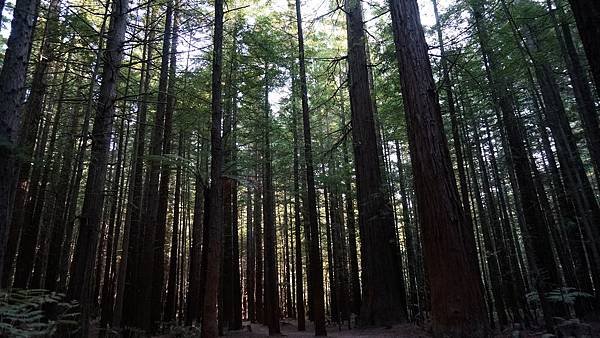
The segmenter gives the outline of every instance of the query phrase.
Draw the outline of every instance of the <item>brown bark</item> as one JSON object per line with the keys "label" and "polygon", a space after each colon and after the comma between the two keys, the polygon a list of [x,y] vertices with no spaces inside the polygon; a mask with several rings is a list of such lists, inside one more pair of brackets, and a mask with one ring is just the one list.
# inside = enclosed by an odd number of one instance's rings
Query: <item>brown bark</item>
{"label": "brown bark", "polygon": [[[552,252],[550,235],[548,227],[544,220],[540,202],[536,190],[531,167],[520,130],[520,123],[516,116],[506,79],[498,75],[499,68],[494,51],[488,47],[489,38],[482,14],[483,10],[481,2],[477,0],[472,3],[472,8],[479,40],[486,69],[486,75],[490,84],[490,89],[494,103],[502,114],[497,118],[502,119],[510,153],[510,160],[514,168],[515,178],[514,182],[517,186],[512,187],[519,195],[519,203],[522,209],[524,223],[529,236],[527,253],[533,280],[537,291],[543,295],[551,289],[552,285],[558,285],[558,271],[552,255],[546,254]],[[547,327],[550,327],[550,310],[544,296],[540,297]],[[541,274],[541,269],[545,270],[546,274]]]}
{"label": "brown bark", "polygon": [[199,321],[200,317],[200,302],[201,282],[200,282],[202,255],[202,250],[204,234],[202,213],[203,215],[204,197],[205,193],[203,187],[200,175],[196,176],[194,204],[194,216],[191,231],[191,242],[188,280],[189,284],[186,300],[186,310],[185,321],[186,325],[190,325],[195,321]]}
{"label": "brown bark", "polygon": [[263,208],[265,251],[264,257],[265,265],[265,284],[264,288],[265,292],[265,311],[264,322],[269,326],[269,335],[278,335],[281,333],[279,319],[279,296],[277,272],[277,256],[276,245],[277,241],[275,225],[275,202],[272,172],[270,134],[270,108],[268,99],[269,87],[269,65],[265,63],[264,110],[264,138],[263,191]]}
{"label": "brown bark", "polygon": [[247,202],[247,220],[246,225],[247,229],[246,233],[247,235],[246,277],[247,310],[247,319],[252,323],[256,323],[255,306],[255,261],[256,263],[255,250],[254,228],[253,224],[254,220],[253,215],[253,209],[257,207],[253,204],[251,188],[247,188],[247,192],[246,196]]}
{"label": "brown bark", "polygon": [[[302,252],[301,227],[301,216],[302,208],[300,199],[299,172],[299,152],[298,113],[295,108],[296,106],[294,103],[292,112],[293,116],[293,189],[294,197],[294,228],[295,250],[295,265],[296,277],[295,281],[296,289],[295,298],[296,296],[296,314],[298,331],[305,331],[305,313],[304,290]],[[292,84],[295,88],[296,78],[292,77]],[[292,99],[295,101],[295,94]]]}
{"label": "brown bark", "polygon": [[[600,129],[592,92],[586,73],[581,63],[567,19],[561,7],[557,6],[557,9],[552,9],[552,0],[547,0],[548,9],[560,50],[566,65],[576,102],[577,110],[581,119],[587,145],[594,168],[595,175],[598,181],[600,175]],[[559,17],[557,18],[555,11],[558,11]]]}
{"label": "brown bark", "polygon": [[151,75],[151,65],[153,46],[147,42],[154,39],[154,30],[149,30],[154,12],[149,3],[146,8],[146,12],[142,58],[146,61],[142,65],[140,77],[140,86],[137,101],[139,108],[136,120],[136,132],[134,137],[133,150],[126,208],[125,222],[122,246],[123,250],[118,272],[116,287],[116,293],[112,325],[120,328],[122,323],[128,325],[134,325],[137,300],[141,286],[138,282],[140,265],[142,239],[141,214],[143,187],[143,161],[146,145],[147,114],[149,97],[148,91]]}
{"label": "brown bark", "polygon": [[129,4],[127,0],[118,0],[114,2],[105,55],[103,72],[96,114],[93,124],[91,154],[83,204],[80,219],[80,229],[71,271],[71,278],[69,283],[68,294],[70,298],[79,300],[82,311],[81,315],[82,335],[87,335],[89,327],[88,322],[91,315],[92,305],[94,266],[97,251],[98,233],[101,221],[105,179],[108,156],[110,137],[112,127],[116,94],[116,87],[119,77],[118,73],[123,53],[123,46],[127,24],[127,13]]}
{"label": "brown bark", "polygon": [[[356,315],[360,314],[361,302],[361,288],[359,274],[356,232],[356,226],[354,200],[351,179],[352,173],[347,144],[347,140],[344,140],[342,147],[343,162],[347,164],[344,175],[344,189],[346,213],[346,220],[348,231],[348,246],[349,280],[351,295],[350,312]],[[342,113],[342,124],[344,128],[346,128],[345,117],[345,110]],[[341,109],[344,110],[343,104]]]}
{"label": "brown bark", "polygon": [[[115,291],[114,285],[116,280],[116,264],[117,248],[119,240],[121,224],[122,199],[124,191],[123,187],[124,179],[124,160],[127,156],[127,144],[129,136],[129,128],[127,125],[127,131],[124,130],[125,119],[122,118],[118,133],[119,133],[117,156],[115,167],[115,173],[113,179],[113,184],[111,189],[113,193],[109,218],[108,234],[104,273],[103,277],[101,307],[101,327],[105,327],[112,322]],[[127,87],[128,89],[131,69],[128,69]],[[127,108],[126,103],[123,108]]]}
{"label": "brown bark", "polygon": [[166,8],[161,60],[156,111],[150,144],[148,151],[150,155],[145,183],[145,189],[142,207],[144,213],[143,222],[144,226],[142,248],[140,262],[140,274],[141,290],[137,300],[138,305],[136,326],[149,331],[154,331],[155,315],[154,311],[156,299],[154,294],[159,282],[154,279],[156,255],[160,250],[161,242],[164,246],[164,228],[161,221],[162,217],[160,190],[160,181],[162,162],[163,145],[166,134],[166,123],[168,88],[169,61],[173,16],[173,2],[169,1]]}
{"label": "brown bark", "polygon": [[311,314],[315,323],[315,335],[320,336],[326,335],[325,318],[325,306],[323,280],[322,263],[319,252],[317,208],[312,150],[312,143],[308,99],[304,46],[304,38],[303,34],[300,1],[295,0],[297,29],[299,69],[303,124],[304,130],[304,157],[306,169],[307,202],[308,216],[308,226],[310,233],[309,248],[309,292],[312,304],[311,308]]}
{"label": "brown bark", "polygon": [[223,150],[221,134],[222,113],[221,108],[222,90],[221,86],[222,68],[223,24],[223,0],[215,0],[215,13],[213,43],[212,78],[212,90],[211,113],[212,117],[211,134],[211,159],[210,178],[211,178],[208,228],[209,238],[207,245],[207,252],[206,283],[203,300],[203,311],[201,333],[203,337],[211,338],[218,336],[217,321],[217,299],[220,271],[220,263],[222,255],[223,213],[222,201],[223,197],[222,181],[223,157]]}
{"label": "brown bark", "polygon": [[11,22],[11,31],[8,39],[2,67],[0,74],[0,100],[2,104],[0,108],[0,157],[3,159],[0,164],[0,279],[4,287],[8,280],[4,278],[9,272],[12,257],[6,255],[7,244],[9,232],[9,226],[12,216],[12,211],[18,174],[17,149],[22,118],[21,113],[25,91],[26,72],[30,48],[32,41],[34,23],[37,16],[37,9],[39,2],[35,0],[20,0],[15,3],[13,18]]}
{"label": "brown bark", "polygon": [[569,0],[575,19],[579,33],[587,58],[596,87],[596,91],[600,96],[600,41],[597,36],[600,36],[600,2],[593,0]]}
{"label": "brown bark", "polygon": [[369,84],[367,67],[366,42],[361,4],[358,0],[347,0],[345,4],[346,12],[348,44],[348,67],[350,83],[349,88],[352,118],[352,133],[358,192],[359,225],[361,238],[361,249],[363,296],[359,319],[362,326],[385,325],[406,321],[407,314],[401,263],[398,259],[399,249],[394,239],[396,235],[393,211],[386,196],[379,155],[382,151],[378,147],[372,96]]}
{"label": "brown bark", "polygon": [[[167,287],[167,291],[164,316],[164,322],[173,322],[176,318],[176,312],[178,304],[177,299],[177,284],[183,282],[178,279],[178,268],[179,233],[181,213],[181,188],[182,172],[181,166],[178,162],[176,171],[175,188],[175,192],[173,207],[173,217],[169,265],[169,269]],[[183,131],[179,131],[178,156],[183,159],[184,156],[184,135]]]}
{"label": "brown bark", "polygon": [[[427,52],[427,46],[420,21],[418,6],[416,0],[392,0],[390,3],[397,60],[399,64],[402,90],[407,123],[416,197],[418,206],[419,219],[422,228],[426,269],[431,293],[431,307],[434,335],[454,337],[483,337],[489,335],[486,323],[486,314],[478,268],[472,255],[475,251],[473,232],[460,205],[460,200],[451,164],[446,138],[444,134],[441,112]],[[452,294],[447,291],[447,285],[453,285]]]}
{"label": "brown bark", "polygon": [[[256,168],[258,185],[255,189],[254,198],[254,226],[255,248],[255,257],[256,261],[255,270],[255,311],[256,321],[259,323],[264,323],[264,309],[263,288],[264,284],[263,275],[264,277],[263,264],[263,245],[262,210],[264,201],[264,197],[261,199],[262,182],[264,179],[262,175],[258,176],[258,168]],[[257,149],[256,154],[257,164],[260,157]]]}

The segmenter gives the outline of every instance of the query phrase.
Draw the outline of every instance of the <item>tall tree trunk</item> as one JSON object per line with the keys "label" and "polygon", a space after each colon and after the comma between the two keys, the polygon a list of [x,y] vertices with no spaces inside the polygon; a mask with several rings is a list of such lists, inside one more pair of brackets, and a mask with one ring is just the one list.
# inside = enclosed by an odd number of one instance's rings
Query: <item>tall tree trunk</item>
{"label": "tall tree trunk", "polygon": [[255,304],[255,267],[256,260],[255,253],[255,248],[254,229],[253,224],[254,220],[253,215],[253,211],[256,205],[253,205],[252,194],[252,189],[248,186],[246,195],[247,201],[247,220],[246,225],[247,229],[246,233],[247,235],[246,278],[247,308],[247,319],[252,323],[256,323]]}
{"label": "tall tree trunk", "polygon": [[586,73],[581,64],[580,58],[574,43],[569,24],[561,7],[557,6],[556,10],[559,14],[558,20],[552,5],[552,0],[547,0],[549,14],[560,49],[561,53],[566,64],[576,102],[578,112],[582,123],[587,145],[594,168],[596,179],[600,185],[600,128],[595,106],[592,91]]}
{"label": "tall tree trunk", "polygon": [[162,161],[162,154],[166,131],[166,123],[169,71],[169,61],[173,16],[173,1],[169,1],[166,7],[164,31],[162,42],[162,51],[155,119],[149,149],[150,156],[144,189],[145,189],[142,207],[144,211],[144,224],[142,250],[140,264],[140,281],[144,281],[137,301],[139,305],[136,326],[152,332],[155,328],[153,315],[154,311],[155,299],[153,292],[158,286],[154,278],[155,268],[155,254],[160,250],[157,246],[164,242],[164,229],[161,223],[162,213],[160,203],[160,181]]}
{"label": "tall tree trunk", "polygon": [[269,65],[265,63],[264,110],[264,165],[263,170],[264,174],[263,189],[263,209],[265,248],[265,253],[264,257],[265,265],[265,316],[264,320],[269,328],[269,335],[280,335],[279,310],[279,296],[277,272],[277,241],[275,225],[275,202],[272,172],[270,134],[270,108],[268,99],[269,87]]}
{"label": "tall tree trunk", "polygon": [[591,70],[592,75],[596,86],[597,95],[600,95],[600,42],[598,38],[600,35],[600,2],[593,0],[569,0],[575,19],[579,33]]}
{"label": "tall tree trunk", "polygon": [[[232,320],[229,328],[232,330],[238,330],[242,328],[242,283],[240,271],[240,255],[239,232],[239,225],[238,196],[239,184],[238,180],[233,180],[231,193],[232,205],[232,252],[232,295],[233,299],[232,306]],[[233,175],[238,176],[238,168],[237,131],[237,109],[238,105],[237,101],[238,89],[234,84],[233,93],[230,98],[232,122],[232,133],[231,137],[232,151],[231,155]],[[233,67],[237,72],[237,64]],[[237,53],[237,46],[234,52]],[[237,54],[233,54],[235,59]]]}
{"label": "tall tree trunk", "polygon": [[68,191],[69,181],[72,171],[74,149],[75,143],[75,136],[78,130],[78,124],[80,117],[80,110],[75,111],[70,122],[69,129],[64,135],[63,144],[61,151],[62,155],[62,162],[60,168],[60,175],[56,182],[55,193],[56,197],[55,204],[54,218],[50,238],[50,242],[47,266],[46,269],[45,288],[52,291],[57,291],[59,272],[59,266],[61,253],[61,249],[65,232],[65,222],[66,204]]}
{"label": "tall tree trunk", "polygon": [[325,316],[325,304],[323,282],[322,262],[319,254],[318,227],[317,208],[312,150],[312,142],[307,87],[303,31],[302,26],[302,20],[300,4],[300,0],[295,0],[297,29],[299,69],[304,135],[304,157],[306,169],[307,200],[308,216],[308,226],[310,231],[309,252],[309,294],[311,294],[312,302],[311,312],[315,323],[315,335],[320,336],[326,335]]}
{"label": "tall tree trunk", "polygon": [[201,287],[200,278],[201,272],[202,252],[203,240],[203,219],[202,219],[204,199],[204,191],[201,176],[197,174],[195,186],[194,209],[194,215],[191,232],[191,242],[188,280],[189,284],[187,296],[185,321],[186,325],[190,325],[195,321],[199,321],[200,305],[200,295]]}
{"label": "tall tree trunk", "polygon": [[[254,223],[255,251],[255,257],[256,261],[255,270],[255,311],[256,321],[259,323],[264,323],[263,292],[263,247],[262,208],[263,200],[261,199],[262,181],[262,175],[259,176],[257,166],[256,170],[257,176],[257,187],[255,188],[254,199],[254,215],[253,219]],[[260,157],[257,149],[256,153],[257,163],[259,163]]]}
{"label": "tall tree trunk", "polygon": [[[119,130],[118,151],[115,166],[115,173],[112,186],[113,198],[109,218],[109,225],[107,245],[107,251],[105,261],[105,269],[103,278],[101,311],[101,327],[105,328],[108,324],[112,323],[115,289],[114,285],[115,280],[112,276],[116,276],[116,258],[122,220],[121,215],[122,200],[124,191],[123,184],[125,174],[124,171],[124,164],[127,153],[127,144],[129,136],[129,125],[125,132],[125,120],[123,117]],[[127,86],[128,88],[131,69],[128,70]],[[127,108],[126,103],[123,108]]]}
{"label": "tall tree trunk", "polygon": [[[154,241],[154,252],[151,299],[151,326],[153,331],[157,330],[162,318],[164,285],[164,260],[165,235],[166,231],[171,167],[169,161],[165,161],[162,165],[161,170],[159,192],[158,196],[157,225]],[[171,150],[173,123],[173,116],[175,111],[176,99],[176,72],[178,31],[178,20],[176,11],[173,8],[172,30],[169,35],[170,39],[170,50],[164,51],[169,57],[168,86],[166,98],[164,129],[162,144],[162,156],[170,156]]]}
{"label": "tall tree trunk", "polygon": [[[17,148],[21,124],[21,112],[25,90],[26,75],[29,52],[32,41],[34,23],[37,16],[37,9],[39,2],[35,0],[17,0],[15,5],[10,34],[8,39],[2,67],[0,74],[0,127],[0,158],[4,159],[0,163],[0,278],[6,286],[6,280],[2,277],[8,272],[3,267],[7,265],[6,258],[7,243],[17,180],[18,173]],[[13,257],[8,257],[9,262]]]}
{"label": "tall tree trunk", "polygon": [[212,120],[211,133],[210,204],[210,217],[208,223],[209,240],[207,244],[207,260],[205,293],[203,299],[203,311],[201,333],[203,337],[216,337],[218,333],[217,324],[217,297],[220,271],[220,263],[222,255],[223,213],[222,203],[223,196],[222,186],[223,150],[221,134],[222,113],[221,108],[222,90],[221,86],[222,68],[223,24],[223,0],[215,0],[215,14],[213,44],[212,77],[212,93],[211,110]]}
{"label": "tall tree trunk", "polygon": [[395,143],[395,147],[399,180],[400,195],[403,219],[404,227],[404,233],[406,245],[407,265],[409,281],[408,285],[409,289],[408,309],[410,315],[415,316],[421,312],[420,295],[420,288],[423,284],[423,280],[419,278],[422,274],[418,273],[419,267],[417,260],[417,247],[418,245],[415,233],[415,228],[410,215],[409,203],[404,174],[404,166],[399,142],[396,138]]}
{"label": "tall tree trunk", "polygon": [[361,239],[361,250],[363,293],[362,304],[360,311],[360,323],[365,326],[376,325],[388,325],[407,320],[406,302],[399,250],[396,241],[392,240],[396,235],[393,211],[386,197],[379,156],[382,151],[378,147],[372,96],[369,86],[367,66],[366,45],[362,9],[359,0],[347,0],[345,4],[346,12],[348,44],[349,89],[352,118],[352,131],[357,181],[359,218],[359,224]]}
{"label": "tall tree trunk", "polygon": [[[332,247],[331,222],[330,221],[330,210],[329,189],[326,184],[323,188],[324,211],[325,217],[326,246],[327,262],[327,269],[329,289],[329,317],[331,318],[332,322],[339,323],[338,311],[336,293],[336,276],[334,276],[334,269]],[[327,174],[323,162],[321,165],[323,174]]]}
{"label": "tall tree trunk", "polygon": [[[482,337],[487,336],[486,314],[478,268],[472,255],[476,252],[473,231],[460,204],[459,195],[451,164],[446,138],[443,131],[442,117],[427,51],[427,46],[420,21],[418,6],[416,0],[391,0],[390,5],[397,59],[400,70],[402,91],[407,123],[419,217],[424,237],[425,262],[431,294],[431,307],[434,335],[454,337]],[[447,292],[447,285],[455,285],[451,294]]]}
{"label": "tall tree trunk", "polygon": [[[180,210],[181,202],[181,185],[182,175],[181,165],[178,162],[175,183],[175,189],[172,231],[169,264],[169,270],[167,286],[167,292],[164,317],[164,322],[170,322],[175,321],[176,317],[177,304],[177,284],[183,282],[177,280],[178,270],[179,230],[181,214]],[[178,153],[178,158],[184,158],[184,132],[180,130],[179,132]]]}
{"label": "tall tree trunk", "polygon": [[[533,60],[537,79],[539,83],[545,105],[546,118],[554,139],[561,170],[567,189],[580,207],[578,211],[579,217],[583,219],[585,234],[591,240],[588,246],[590,250],[591,272],[593,278],[596,282],[600,280],[600,257],[596,243],[599,237],[597,228],[590,226],[590,224],[597,224],[600,219],[600,211],[590,182],[587,175],[572,131],[566,113],[557,82],[548,63],[543,60]],[[534,40],[531,30],[528,29],[528,47],[534,53],[538,53],[539,48]]]}
{"label": "tall tree trunk", "polygon": [[[520,124],[515,113],[512,100],[507,85],[507,80],[499,75],[499,68],[494,51],[488,47],[489,37],[483,18],[483,7],[480,0],[472,0],[471,5],[486,70],[486,75],[490,84],[490,89],[494,103],[501,113],[498,117],[503,123],[510,153],[510,160],[514,166],[515,182],[518,186],[513,188],[519,194],[518,198],[523,211],[523,217],[527,232],[529,236],[528,259],[537,291],[543,295],[551,289],[552,285],[558,285],[559,275],[553,257],[547,253],[552,252],[549,230],[543,216],[540,201],[536,193],[535,184],[531,171],[531,167],[520,130]],[[545,297],[540,297],[547,327],[550,328],[550,309]],[[543,276],[540,269],[544,269],[546,272]]]}
{"label": "tall tree trunk", "polygon": [[[295,246],[296,294],[296,312],[298,331],[305,331],[305,313],[304,290],[302,252],[301,227],[301,216],[302,208],[300,199],[299,172],[299,139],[298,112],[294,103],[292,112],[293,116],[293,182],[294,204],[294,232]],[[292,83],[295,89],[296,80],[293,76]],[[295,95],[293,95],[292,99],[295,104]],[[292,95],[297,91],[293,91]]]}
{"label": "tall tree trunk", "polygon": [[[38,234],[40,227],[39,222],[34,222],[33,217],[39,200],[38,196],[43,190],[40,186],[41,175],[33,175],[31,171],[33,162],[29,159],[19,161],[19,178],[13,207],[15,211],[11,226],[21,230],[14,282],[14,286],[18,288],[26,288],[33,268]],[[42,42],[37,63],[32,78],[30,93],[24,106],[24,115],[19,138],[19,142],[24,151],[22,155],[26,158],[33,157],[37,134],[43,114],[44,103],[48,85],[48,72],[54,58],[54,48],[56,48],[56,41],[58,14],[58,0],[52,0],[47,11],[47,20],[43,31]],[[9,267],[15,251],[8,249],[11,256],[6,263]],[[41,168],[33,168],[40,172]],[[11,249],[16,243],[10,245]]]}
{"label": "tall tree trunk", "polygon": [[117,277],[114,311],[112,323],[114,327],[121,327],[122,321],[127,325],[133,325],[137,301],[141,286],[139,282],[139,278],[142,237],[142,227],[141,223],[143,186],[143,169],[146,140],[147,115],[149,96],[149,88],[151,77],[151,65],[153,46],[149,41],[154,41],[154,30],[150,29],[154,15],[154,10],[148,2],[146,9],[146,14],[144,32],[142,59],[146,61],[142,65],[140,76],[140,86],[137,101],[139,108],[136,120],[136,132],[134,137],[133,150],[126,208],[125,222],[122,246],[123,250]]}
{"label": "tall tree trunk", "polygon": [[81,315],[82,335],[86,336],[89,329],[88,321],[91,316],[94,274],[94,267],[104,196],[104,188],[109,148],[110,137],[112,128],[119,69],[123,52],[123,45],[127,26],[128,0],[115,0],[113,4],[113,8],[111,16],[111,25],[108,33],[107,48],[104,55],[104,66],[96,114],[93,124],[91,154],[83,204],[80,219],[80,229],[73,261],[68,291],[70,298],[79,300],[81,307]]}
{"label": "tall tree trunk", "polygon": [[290,233],[288,209],[288,203],[287,194],[284,190],[283,203],[283,224],[282,228],[283,234],[283,240],[282,240],[284,248],[283,256],[284,266],[284,273],[283,277],[285,282],[283,286],[285,294],[285,316],[282,317],[290,317],[290,318],[294,316],[293,311],[292,291],[291,287],[292,287],[291,277],[292,271],[290,265],[290,247],[291,245],[289,235]]}
{"label": "tall tree trunk", "polygon": [[[460,186],[459,190],[465,217],[465,222],[467,222],[467,229],[470,229],[467,235],[472,237],[473,229],[472,219],[468,191],[468,183],[465,170],[459,128],[454,96],[448,63],[449,56],[446,53],[443,38],[441,23],[437,4],[437,0],[432,0],[436,22],[436,28],[441,55],[442,77],[442,86],[446,96],[448,112],[450,116],[453,142],[453,146],[456,158]],[[477,255],[476,248],[472,247],[473,251],[470,255],[470,259],[477,260]]]}
{"label": "tall tree trunk", "polygon": [[[344,188],[346,212],[346,220],[348,231],[348,243],[349,265],[349,271],[350,275],[349,279],[351,294],[351,298],[350,311],[356,315],[360,314],[361,302],[361,287],[360,283],[356,233],[355,207],[353,201],[353,195],[351,179],[352,179],[352,174],[347,143],[347,139],[345,139],[342,145],[343,161],[346,164],[344,176]],[[347,128],[345,120],[345,111],[342,111],[342,123],[343,128]],[[342,110],[344,110],[344,108],[342,104]]]}
{"label": "tall tree trunk", "polygon": [[73,242],[72,238],[75,231],[75,224],[80,188],[82,181],[85,155],[87,151],[87,144],[90,137],[89,132],[91,116],[94,109],[96,108],[95,103],[98,74],[104,61],[103,58],[105,49],[104,42],[106,26],[109,16],[110,2],[106,2],[104,8],[104,13],[100,30],[98,37],[98,47],[95,54],[95,59],[87,93],[87,99],[83,121],[83,125],[76,158],[75,173],[72,178],[66,203],[67,209],[65,216],[66,228],[64,243],[61,252],[60,260],[59,283],[58,290],[64,293],[67,289],[67,279],[69,272]]}

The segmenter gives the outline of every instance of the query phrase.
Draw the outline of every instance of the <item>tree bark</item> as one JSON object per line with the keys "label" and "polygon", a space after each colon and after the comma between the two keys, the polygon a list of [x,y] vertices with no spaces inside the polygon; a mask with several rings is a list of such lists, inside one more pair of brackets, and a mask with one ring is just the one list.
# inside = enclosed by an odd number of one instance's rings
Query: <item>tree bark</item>
{"label": "tree bark", "polygon": [[[427,46],[420,21],[418,6],[416,0],[391,0],[390,5],[397,61],[399,65],[403,100],[405,108],[419,218],[422,227],[426,269],[431,293],[431,307],[434,335],[453,337],[484,337],[489,335],[486,319],[486,314],[478,268],[472,255],[476,252],[473,232],[461,207],[459,195],[451,164],[446,138],[444,134],[441,112],[427,52]],[[447,285],[455,285],[451,294],[447,292]]]}
{"label": "tree bark", "polygon": [[[302,208],[300,199],[299,172],[299,153],[298,112],[294,103],[292,112],[293,116],[293,182],[294,204],[294,227],[295,249],[295,266],[296,274],[295,279],[296,289],[296,314],[298,331],[305,331],[305,313],[304,290],[303,271],[301,229],[301,216]],[[292,81],[294,88],[297,80],[293,76]],[[295,94],[292,99],[295,104]],[[296,92],[293,89],[293,94]]]}
{"label": "tree bark", "polygon": [[71,277],[68,290],[69,297],[80,302],[81,312],[82,335],[87,335],[93,302],[92,297],[93,293],[94,267],[104,196],[105,177],[107,166],[110,138],[112,128],[117,85],[119,76],[119,69],[122,58],[124,41],[127,24],[128,0],[115,0],[113,4],[113,9],[111,17],[111,25],[108,33],[107,48],[104,55],[104,66],[96,114],[92,131],[92,147],[84,198],[80,220],[80,229],[71,271]]}
{"label": "tree bark", "polygon": [[297,29],[299,69],[303,121],[304,133],[304,157],[306,169],[307,201],[308,215],[310,235],[309,248],[309,261],[310,279],[309,286],[312,303],[311,312],[315,325],[315,335],[320,336],[326,336],[325,315],[325,306],[323,282],[322,262],[319,253],[318,224],[314,172],[312,152],[312,145],[311,130],[308,101],[306,73],[304,46],[304,38],[303,34],[300,1],[295,0]]}
{"label": "tree bark", "polygon": [[[13,18],[11,22],[11,31],[8,39],[2,67],[0,74],[0,118],[0,158],[4,159],[0,163],[0,280],[4,281],[3,286],[7,284],[2,275],[8,274],[3,267],[7,264],[6,250],[16,186],[18,173],[17,160],[19,136],[22,119],[21,112],[25,90],[26,75],[29,52],[32,41],[34,23],[37,16],[37,9],[39,2],[35,0],[18,0],[15,4]],[[7,258],[12,261],[12,256]]]}
{"label": "tree bark", "polygon": [[397,245],[393,211],[386,196],[379,155],[381,151],[378,147],[372,96],[368,79],[366,47],[362,9],[359,0],[347,0],[345,4],[346,12],[348,44],[348,67],[350,83],[349,90],[351,107],[354,156],[357,180],[359,221],[361,240],[361,250],[363,295],[359,318],[361,325],[365,326],[378,325],[389,325],[407,320],[407,313],[401,262]]}
{"label": "tree bark", "polygon": [[217,319],[217,299],[220,271],[220,263],[222,255],[223,213],[222,201],[223,197],[222,181],[223,157],[223,150],[221,132],[222,113],[221,108],[222,90],[221,86],[222,68],[223,24],[223,0],[215,0],[215,13],[213,43],[212,78],[212,89],[211,112],[212,117],[211,136],[211,161],[210,176],[211,180],[210,193],[210,215],[208,223],[209,240],[207,248],[206,286],[204,291],[201,333],[203,337],[211,338],[218,336]]}
{"label": "tree bark", "polygon": [[247,229],[246,234],[247,234],[246,279],[247,307],[247,319],[252,323],[256,323],[255,302],[255,263],[256,265],[254,230],[253,221],[254,223],[253,211],[256,205],[253,205],[252,194],[252,189],[247,187],[247,220],[246,225]]}
{"label": "tree bark", "polygon": [[268,98],[269,88],[270,84],[269,79],[269,65],[265,63],[264,96],[264,136],[263,197],[263,209],[265,248],[264,263],[265,261],[265,313],[264,320],[269,329],[269,335],[278,335],[281,333],[279,319],[279,296],[277,272],[277,254],[276,247],[277,241],[275,225],[275,202],[272,172],[270,134],[270,108]]}
{"label": "tree bark", "polygon": [[600,2],[593,0],[569,0],[575,19],[576,23],[587,58],[596,87],[597,95],[600,95],[600,42],[598,38],[600,35]]}

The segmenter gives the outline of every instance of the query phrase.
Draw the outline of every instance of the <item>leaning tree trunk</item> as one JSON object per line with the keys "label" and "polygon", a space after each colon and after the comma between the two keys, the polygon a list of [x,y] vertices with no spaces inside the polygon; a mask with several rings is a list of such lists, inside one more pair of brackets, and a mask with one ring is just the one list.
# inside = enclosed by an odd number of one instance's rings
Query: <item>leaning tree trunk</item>
{"label": "leaning tree trunk", "polygon": [[576,102],[577,110],[581,119],[587,145],[597,181],[600,182],[600,127],[597,115],[592,92],[586,73],[581,63],[580,58],[574,43],[569,24],[562,9],[557,6],[557,10],[559,14],[558,20],[552,5],[552,0],[547,0],[548,9],[560,50],[566,65]]}
{"label": "leaning tree trunk", "polygon": [[[460,199],[451,165],[447,142],[443,129],[443,123],[423,30],[420,22],[418,6],[416,0],[392,0],[390,3],[397,60],[400,68],[402,92],[406,115],[416,195],[420,222],[422,227],[426,269],[429,280],[434,335],[453,337],[483,337],[488,335],[487,318],[477,263],[471,256],[475,251],[475,245],[472,233],[460,204]],[[452,293],[448,292],[447,285],[453,285]]]}
{"label": "leaning tree trunk", "polygon": [[[523,218],[528,234],[526,241],[528,246],[528,259],[537,291],[544,294],[551,289],[552,285],[559,285],[558,270],[553,259],[550,236],[548,226],[545,222],[539,198],[536,193],[535,185],[530,164],[520,130],[520,123],[517,118],[510,95],[506,79],[501,75],[494,51],[489,46],[489,37],[483,17],[483,10],[481,0],[472,0],[471,5],[486,72],[494,104],[500,112],[498,117],[503,123],[510,155],[509,159],[514,167],[515,184],[514,188],[522,208]],[[547,327],[550,326],[550,317],[551,310],[544,296],[540,298]],[[544,274],[539,273],[541,269],[545,270]]]}
{"label": "leaning tree trunk", "polygon": [[600,39],[598,38],[600,35],[600,2],[596,0],[569,0],[575,19],[579,33],[587,58],[596,87],[597,94],[600,95]]}

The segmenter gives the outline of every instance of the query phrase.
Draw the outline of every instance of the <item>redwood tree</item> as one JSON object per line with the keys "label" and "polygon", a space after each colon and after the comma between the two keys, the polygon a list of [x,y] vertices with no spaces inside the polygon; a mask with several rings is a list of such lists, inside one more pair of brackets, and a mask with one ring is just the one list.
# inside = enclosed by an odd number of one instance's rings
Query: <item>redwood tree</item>
{"label": "redwood tree", "polygon": [[[399,66],[403,98],[407,124],[416,195],[417,199],[419,218],[423,232],[425,263],[431,294],[431,307],[434,335],[449,337],[483,337],[488,336],[487,319],[478,268],[470,254],[475,252],[475,245],[465,215],[460,204],[460,199],[451,165],[447,142],[443,129],[442,118],[423,30],[420,21],[417,0],[390,0],[390,6],[397,59]],[[452,284],[452,292],[447,288]]]}

